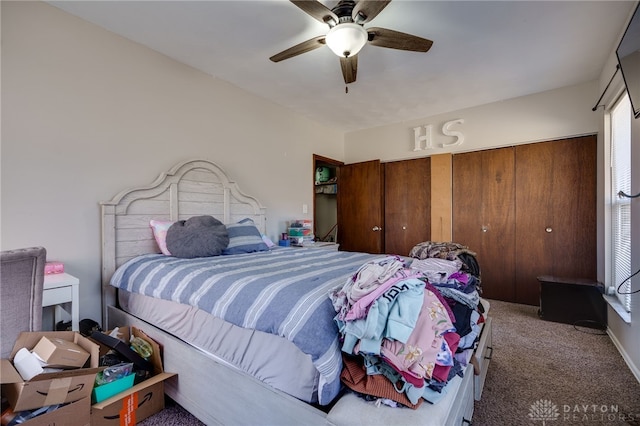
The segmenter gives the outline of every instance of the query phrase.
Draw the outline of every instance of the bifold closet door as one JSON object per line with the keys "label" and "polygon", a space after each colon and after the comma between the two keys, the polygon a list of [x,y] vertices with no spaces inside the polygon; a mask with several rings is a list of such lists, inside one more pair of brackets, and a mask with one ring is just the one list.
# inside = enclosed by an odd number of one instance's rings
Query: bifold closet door
{"label": "bifold closet door", "polygon": [[515,215],[514,148],[501,148],[490,150],[458,154],[453,155],[453,240],[468,247],[477,253],[477,258],[481,271],[483,297],[507,301],[515,301]]}
{"label": "bifold closet door", "polygon": [[540,283],[536,280],[539,275],[550,275],[558,277],[596,279],[596,136],[588,136],[548,142],[520,145],[515,148],[516,166],[516,302],[534,305],[539,305]]}
{"label": "bifold closet door", "polygon": [[385,202],[384,215],[385,253],[407,256],[412,248],[418,243],[430,240],[431,230],[431,182],[430,157],[384,163],[385,180],[384,189]]}

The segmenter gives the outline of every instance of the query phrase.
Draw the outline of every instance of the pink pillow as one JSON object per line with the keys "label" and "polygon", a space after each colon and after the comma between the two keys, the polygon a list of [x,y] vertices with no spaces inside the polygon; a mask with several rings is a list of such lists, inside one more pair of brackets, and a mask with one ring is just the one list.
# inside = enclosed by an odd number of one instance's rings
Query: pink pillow
{"label": "pink pillow", "polygon": [[171,256],[171,254],[167,248],[166,242],[166,238],[167,232],[169,228],[174,222],[170,221],[156,220],[150,220],[150,226],[152,229],[154,237],[158,246],[163,254],[166,255]]}
{"label": "pink pillow", "polygon": [[262,237],[262,239],[267,246],[268,247],[270,248],[275,246],[275,243],[267,236],[263,234]]}

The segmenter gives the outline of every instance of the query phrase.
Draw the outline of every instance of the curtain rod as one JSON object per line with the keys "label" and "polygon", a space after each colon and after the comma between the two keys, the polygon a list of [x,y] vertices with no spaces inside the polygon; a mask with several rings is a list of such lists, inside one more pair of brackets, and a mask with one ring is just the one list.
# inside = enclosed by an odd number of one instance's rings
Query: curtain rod
{"label": "curtain rod", "polygon": [[616,69],[611,78],[609,82],[600,96],[600,97],[596,103],[596,104],[592,109],[592,111],[596,111],[599,105],[605,94],[609,88],[613,80],[620,69],[620,65],[618,64],[617,63],[616,68]]}

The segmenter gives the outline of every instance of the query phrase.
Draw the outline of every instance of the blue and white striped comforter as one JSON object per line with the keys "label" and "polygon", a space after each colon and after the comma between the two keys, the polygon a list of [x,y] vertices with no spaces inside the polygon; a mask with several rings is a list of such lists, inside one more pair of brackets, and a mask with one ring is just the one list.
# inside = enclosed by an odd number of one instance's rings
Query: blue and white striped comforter
{"label": "blue and white striped comforter", "polygon": [[189,259],[182,259],[156,254],[143,255],[130,260],[116,271],[111,280],[111,285],[131,292],[191,305],[238,326],[254,329],[284,337],[310,356],[320,375],[318,396],[320,405],[328,404],[339,393],[342,362],[338,340],[339,332],[333,319],[336,314],[328,294],[332,288],[343,285],[363,264],[379,256],[369,254],[312,249],[279,248],[268,252]]}

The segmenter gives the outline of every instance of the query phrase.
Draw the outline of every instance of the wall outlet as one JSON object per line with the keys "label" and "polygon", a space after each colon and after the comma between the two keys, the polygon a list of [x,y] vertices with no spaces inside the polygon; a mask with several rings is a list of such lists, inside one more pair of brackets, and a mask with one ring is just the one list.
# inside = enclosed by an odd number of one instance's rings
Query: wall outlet
{"label": "wall outlet", "polygon": [[308,212],[308,206],[307,204],[303,204],[302,207],[302,212],[303,214],[307,214]]}

